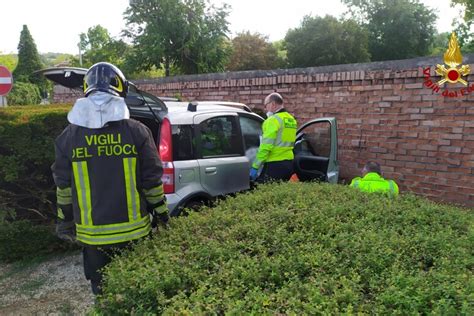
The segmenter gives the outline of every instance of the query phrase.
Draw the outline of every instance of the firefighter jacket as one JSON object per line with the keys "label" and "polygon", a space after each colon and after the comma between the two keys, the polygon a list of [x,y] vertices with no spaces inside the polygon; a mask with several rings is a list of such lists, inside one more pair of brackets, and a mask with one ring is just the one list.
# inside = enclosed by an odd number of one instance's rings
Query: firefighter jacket
{"label": "firefighter jacket", "polygon": [[262,129],[262,137],[256,157],[252,165],[252,168],[258,169],[266,162],[271,162],[289,160],[293,160],[294,157],[293,150],[296,138],[297,126],[297,122],[293,116],[288,113],[285,109],[282,109],[269,117],[263,122]]}
{"label": "firefighter jacket", "polygon": [[56,160],[52,167],[54,180],[57,186],[58,216],[66,221],[73,219],[76,225],[76,240],[87,245],[106,245],[131,241],[148,235],[151,230],[150,218],[147,206],[159,213],[167,212],[161,179],[162,167],[152,135],[150,130],[140,122],[128,119],[110,122],[100,129],[92,129],[70,124],[55,141]]}
{"label": "firefighter jacket", "polygon": [[395,181],[391,180],[386,180],[377,173],[375,172],[368,172],[363,178],[359,177],[354,178],[351,182],[350,186],[357,188],[365,192],[380,192],[387,193],[393,196],[397,196],[399,194],[399,190],[398,186]]}

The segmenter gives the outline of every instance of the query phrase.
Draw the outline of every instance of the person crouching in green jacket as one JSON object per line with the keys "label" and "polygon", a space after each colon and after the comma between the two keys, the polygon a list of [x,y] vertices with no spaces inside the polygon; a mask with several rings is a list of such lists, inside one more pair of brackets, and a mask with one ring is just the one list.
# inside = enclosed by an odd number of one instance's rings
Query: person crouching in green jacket
{"label": "person crouching in green jacket", "polygon": [[376,162],[369,161],[362,170],[362,177],[357,177],[352,180],[350,186],[357,188],[365,192],[380,192],[387,193],[392,196],[398,196],[399,190],[397,183],[393,180],[388,180],[384,179],[381,175],[381,169],[380,165]]}

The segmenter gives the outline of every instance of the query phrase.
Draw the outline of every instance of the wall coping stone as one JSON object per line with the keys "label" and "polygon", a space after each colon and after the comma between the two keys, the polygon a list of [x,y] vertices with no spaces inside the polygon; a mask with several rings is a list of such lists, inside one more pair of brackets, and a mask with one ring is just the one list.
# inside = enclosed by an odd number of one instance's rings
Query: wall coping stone
{"label": "wall coping stone", "polygon": [[[433,57],[422,57],[400,60],[393,60],[364,63],[360,63],[314,67],[286,69],[266,70],[239,71],[235,72],[210,73],[206,74],[190,75],[183,75],[151,79],[140,79],[132,81],[136,84],[156,84],[201,81],[223,80],[274,77],[288,75],[309,75],[327,73],[364,71],[373,71],[382,70],[395,71],[412,70],[420,67],[435,66],[443,62],[443,56],[435,56]],[[463,64],[474,64],[474,54],[467,54],[463,56]]]}

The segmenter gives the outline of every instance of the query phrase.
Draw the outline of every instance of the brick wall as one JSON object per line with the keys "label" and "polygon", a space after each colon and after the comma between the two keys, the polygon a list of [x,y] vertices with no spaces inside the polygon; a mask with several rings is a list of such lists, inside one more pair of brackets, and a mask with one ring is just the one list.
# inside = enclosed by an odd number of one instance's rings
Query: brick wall
{"label": "brick wall", "polygon": [[[385,177],[396,179],[402,191],[410,191],[436,200],[459,203],[474,207],[474,54],[464,56],[464,64],[470,64],[472,74],[467,77],[468,86],[460,84],[443,86],[438,89],[432,83],[441,79],[434,71],[436,64],[443,64],[442,58],[437,57],[383,62],[268,71],[254,71],[171,77],[152,80],[139,80],[135,82],[141,89],[159,96],[179,96],[184,100],[217,100],[242,102],[254,108],[263,109],[263,99],[267,94],[276,90],[283,95],[288,110],[294,114],[300,124],[313,118],[331,116],[338,119],[339,155],[341,178],[347,181],[358,174],[366,160],[374,160],[380,163]],[[67,89],[56,88],[55,98],[57,102],[71,101],[71,95]],[[447,87],[453,97],[442,96]]]}

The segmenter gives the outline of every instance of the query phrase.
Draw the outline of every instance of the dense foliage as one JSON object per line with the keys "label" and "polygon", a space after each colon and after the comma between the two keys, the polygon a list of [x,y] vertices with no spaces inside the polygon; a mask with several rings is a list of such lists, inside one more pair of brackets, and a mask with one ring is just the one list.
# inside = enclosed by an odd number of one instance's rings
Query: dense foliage
{"label": "dense foliage", "polygon": [[96,26],[90,27],[86,33],[80,33],[80,46],[83,52],[82,60],[83,62],[83,67],[87,68],[98,62],[109,62],[120,68],[123,68],[125,62],[125,58],[130,48],[123,40],[117,40],[111,37],[107,29],[97,24]]}
{"label": "dense foliage", "polygon": [[368,0],[343,0],[351,9],[352,16],[356,17],[363,26],[367,29],[369,36],[369,51],[373,61],[404,59],[429,55],[430,49],[436,32],[435,25],[437,17],[435,13],[417,0],[380,0],[376,1]]}
{"label": "dense foliage", "polygon": [[369,61],[367,33],[353,20],[340,21],[331,16],[319,17],[306,16],[299,27],[288,31],[285,37],[285,41],[287,50],[287,56],[290,67],[306,67],[343,64],[350,63],[365,62]]}
{"label": "dense foliage", "polygon": [[99,299],[98,312],[106,315],[151,314],[186,315],[223,314],[284,315],[355,314],[411,315],[420,314],[451,315],[470,315],[474,314],[472,272],[474,265],[474,215],[472,211],[441,205],[408,195],[395,199],[375,194],[365,194],[345,186],[309,183],[290,183],[262,186],[258,190],[227,199],[213,209],[208,208],[184,218],[173,219],[169,230],[161,231],[152,239],[138,244],[135,249],[112,263],[107,270],[107,282],[104,296]]}
{"label": "dense foliage", "polygon": [[276,69],[283,65],[283,60],[278,55],[278,50],[269,42],[266,37],[258,33],[253,34],[247,31],[237,34],[232,40],[232,52],[227,69],[230,71],[255,70]]}
{"label": "dense foliage", "polygon": [[135,48],[131,56],[131,61],[136,70],[146,70],[154,66],[158,68],[164,67],[167,76],[170,75],[170,70],[174,65],[181,74],[191,74],[223,71],[229,54],[229,49],[226,37],[228,30],[228,8],[225,4],[221,7],[209,6],[205,0],[150,0],[148,1],[133,1],[125,14],[128,28],[124,32],[133,42]]}
{"label": "dense foliage", "polygon": [[18,59],[17,55],[11,54],[1,54],[1,51],[0,54],[0,65],[4,66],[12,73],[16,66],[17,65]]}
{"label": "dense foliage", "polygon": [[[55,203],[55,189],[51,174],[50,167],[54,160],[54,140],[67,124],[66,115],[70,105],[58,105],[54,106],[31,106],[0,108],[0,262],[8,262],[26,259],[70,249],[75,247],[62,242],[54,236],[54,220],[56,216]],[[17,83],[17,86],[25,83]]]}
{"label": "dense foliage", "polygon": [[50,225],[38,225],[32,222],[24,220],[12,222],[0,222],[0,262],[11,262],[23,260],[29,260],[37,258],[41,256],[61,252],[68,250],[77,249],[79,245],[69,244],[56,237],[54,233],[54,226]]}
{"label": "dense foliage", "polygon": [[24,219],[49,222],[55,215],[55,189],[51,174],[50,167],[54,160],[54,140],[67,125],[66,114],[70,106],[62,105],[54,106],[39,106],[7,107],[0,110],[0,217],[8,221]]}
{"label": "dense foliage", "polygon": [[41,100],[40,90],[37,85],[31,83],[18,81],[14,84],[12,89],[8,96],[8,105],[24,105],[39,104]]}

